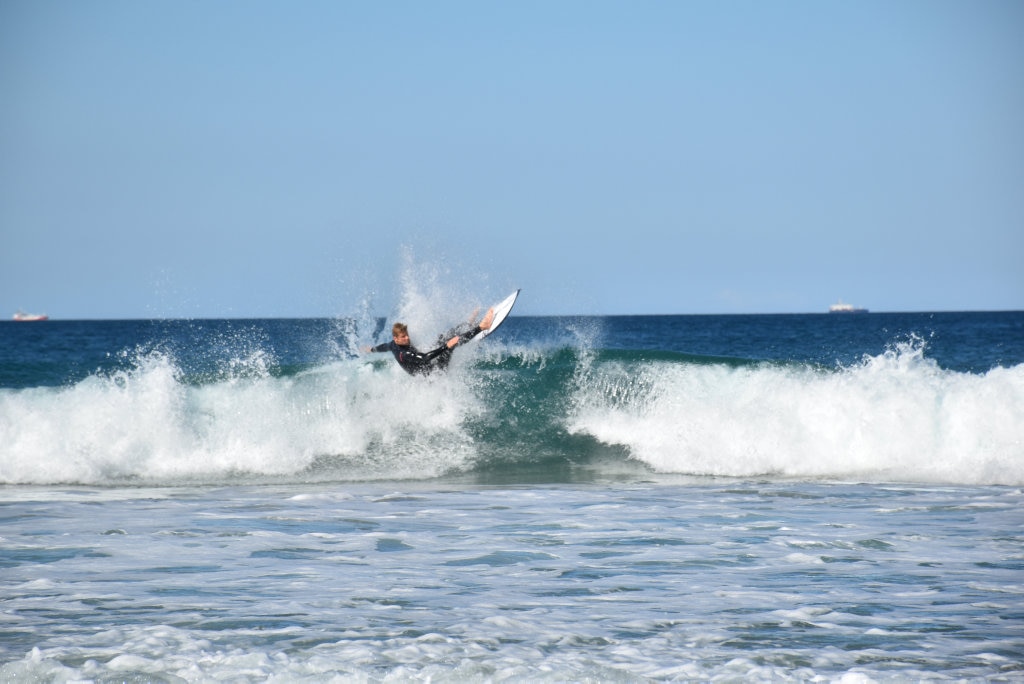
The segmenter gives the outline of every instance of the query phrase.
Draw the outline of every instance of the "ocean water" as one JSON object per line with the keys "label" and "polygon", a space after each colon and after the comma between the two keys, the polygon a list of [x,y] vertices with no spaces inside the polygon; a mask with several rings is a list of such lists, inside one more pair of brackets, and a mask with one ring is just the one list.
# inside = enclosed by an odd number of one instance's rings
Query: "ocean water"
{"label": "ocean water", "polygon": [[[491,338],[459,348],[446,374],[411,378],[387,354],[361,356],[360,346],[382,340],[390,323],[372,317],[304,320],[59,321],[0,324],[0,681],[282,681],[1024,681],[1024,312],[853,315],[512,317]],[[444,324],[411,311],[412,340],[425,346]]]}

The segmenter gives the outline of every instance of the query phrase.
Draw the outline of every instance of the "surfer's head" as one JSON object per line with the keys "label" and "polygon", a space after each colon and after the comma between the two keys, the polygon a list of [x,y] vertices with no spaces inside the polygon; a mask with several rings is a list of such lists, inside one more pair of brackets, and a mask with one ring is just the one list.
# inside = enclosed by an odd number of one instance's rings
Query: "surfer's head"
{"label": "surfer's head", "polygon": [[401,346],[406,346],[410,344],[407,325],[397,321],[392,328],[393,339],[395,343]]}

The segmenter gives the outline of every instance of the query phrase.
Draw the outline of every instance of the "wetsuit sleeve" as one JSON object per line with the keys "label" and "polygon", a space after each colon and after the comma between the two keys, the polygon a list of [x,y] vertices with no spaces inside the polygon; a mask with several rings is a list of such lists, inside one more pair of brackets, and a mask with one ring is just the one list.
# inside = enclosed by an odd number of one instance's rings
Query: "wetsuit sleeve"
{"label": "wetsuit sleeve", "polygon": [[370,350],[372,352],[377,352],[375,353],[390,351],[390,347],[391,343],[387,342],[371,347]]}

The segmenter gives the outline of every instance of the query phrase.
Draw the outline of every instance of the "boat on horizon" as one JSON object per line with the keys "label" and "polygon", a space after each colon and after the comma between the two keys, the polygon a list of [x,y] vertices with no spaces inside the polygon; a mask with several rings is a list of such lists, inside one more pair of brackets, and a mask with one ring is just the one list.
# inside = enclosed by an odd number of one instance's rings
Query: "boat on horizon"
{"label": "boat on horizon", "polygon": [[835,304],[831,305],[829,308],[829,313],[868,313],[868,309],[859,307],[845,303],[841,299]]}
{"label": "boat on horizon", "polygon": [[13,320],[21,322],[42,321],[48,320],[48,314],[34,314],[17,311],[13,316]]}

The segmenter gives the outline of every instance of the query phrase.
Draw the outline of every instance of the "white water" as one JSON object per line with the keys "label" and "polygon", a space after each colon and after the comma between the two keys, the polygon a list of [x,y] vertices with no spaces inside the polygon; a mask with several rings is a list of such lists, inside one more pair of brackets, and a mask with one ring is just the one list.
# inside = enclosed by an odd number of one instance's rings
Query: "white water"
{"label": "white water", "polygon": [[628,447],[632,456],[659,472],[741,477],[772,476],[882,482],[892,481],[1024,485],[1024,366],[993,369],[982,375],[943,370],[923,355],[922,344],[908,343],[847,369],[823,371],[804,366],[731,366],[650,362],[639,364],[610,364],[588,369],[575,394],[576,409],[568,424],[571,430]]}
{"label": "white water", "polygon": [[[259,351],[234,362],[224,378],[203,384],[186,383],[174,359],[160,352],[141,353],[127,371],[93,376],[71,387],[0,390],[0,484],[165,484],[207,482],[399,479],[425,479],[486,466],[469,424],[516,420],[517,413],[538,411],[527,396],[506,396],[501,383],[512,373],[523,383],[550,383],[543,355],[524,351],[521,368],[484,372],[471,367],[475,360],[503,355],[502,346],[461,348],[448,374],[410,379],[387,355],[332,363],[291,376],[275,377]],[[572,397],[567,403],[548,402],[565,413],[543,417],[555,430],[567,430],[627,448],[629,456],[657,473],[741,477],[774,477],[852,481],[1024,485],[1024,366],[993,369],[982,375],[944,370],[923,356],[920,345],[906,344],[847,369],[823,370],[801,365],[740,366],[671,362],[596,362],[584,351],[577,376],[563,389]],[[509,446],[525,458],[550,446],[525,442]]]}
{"label": "white water", "polygon": [[287,378],[249,370],[235,377],[200,386],[183,382],[175,362],[163,354],[151,353],[137,360],[136,367],[110,377],[94,376],[72,387],[0,391],[0,483],[19,484],[79,483],[100,484],[133,481],[168,484],[192,481],[226,482],[243,475],[298,477],[328,458],[343,468],[346,479],[425,478],[464,467],[473,454],[461,429],[462,422],[480,409],[476,396],[463,390],[459,374],[413,379],[391,363],[378,370],[363,361],[338,362]]}

